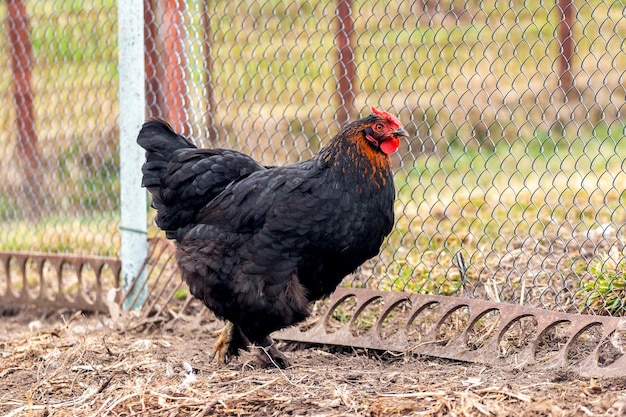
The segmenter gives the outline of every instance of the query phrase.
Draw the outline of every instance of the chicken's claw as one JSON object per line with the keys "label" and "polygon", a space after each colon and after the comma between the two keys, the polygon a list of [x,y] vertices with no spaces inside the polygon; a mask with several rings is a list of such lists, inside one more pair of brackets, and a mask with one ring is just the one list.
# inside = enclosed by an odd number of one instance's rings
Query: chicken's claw
{"label": "chicken's claw", "polygon": [[224,328],[222,330],[215,333],[214,336],[219,336],[213,347],[211,354],[210,361],[211,361],[217,356],[218,361],[218,365],[223,366],[230,362],[231,356],[229,352],[230,345],[233,339],[234,327],[233,323],[226,321]]}

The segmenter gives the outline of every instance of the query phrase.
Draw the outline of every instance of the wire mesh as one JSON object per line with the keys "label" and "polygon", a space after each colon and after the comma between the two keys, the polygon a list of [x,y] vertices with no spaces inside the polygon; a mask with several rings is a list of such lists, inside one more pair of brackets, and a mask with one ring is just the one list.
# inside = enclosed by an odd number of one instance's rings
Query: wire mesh
{"label": "wire mesh", "polygon": [[0,111],[0,166],[0,216],[3,226],[0,242],[2,250],[66,252],[89,255],[117,255],[119,246],[117,229],[119,200],[116,85],[117,74],[115,2],[107,0],[86,2],[58,1],[45,2],[12,0],[0,3],[0,18],[4,23],[0,38],[0,46],[6,58],[0,62],[0,93],[5,103]]}
{"label": "wire mesh", "polygon": [[[366,114],[371,104],[398,114],[412,137],[393,158],[396,173],[396,226],[378,256],[344,281],[347,286],[473,297],[573,312],[623,315],[625,300],[625,174],[626,20],[623,3],[597,0],[581,3],[571,1],[527,2],[335,0],[294,2],[145,0],[146,116],[163,118],[201,146],[234,148],[248,153],[267,166],[309,159],[347,120]],[[5,22],[0,44],[10,58],[0,63],[0,92],[10,104],[0,111],[1,175],[0,217],[5,227],[0,240],[0,249],[119,256],[118,215],[119,172],[117,133],[116,3],[112,0],[34,2],[13,0],[0,4],[0,17]]]}

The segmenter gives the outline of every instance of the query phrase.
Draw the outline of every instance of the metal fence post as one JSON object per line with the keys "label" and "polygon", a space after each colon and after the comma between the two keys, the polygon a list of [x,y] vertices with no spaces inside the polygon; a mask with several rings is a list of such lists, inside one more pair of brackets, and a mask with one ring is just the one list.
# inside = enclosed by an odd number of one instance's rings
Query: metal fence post
{"label": "metal fence post", "polygon": [[32,86],[33,58],[29,20],[23,0],[8,0],[7,23],[13,90],[13,98],[16,114],[14,131],[17,137],[18,154],[21,158],[24,184],[31,189],[33,193],[24,193],[21,199],[21,205],[23,216],[31,220],[36,220],[42,216],[42,188],[36,185],[41,183],[41,158],[38,147],[38,139],[35,124],[34,92]]}
{"label": "metal fence post", "polygon": [[118,0],[119,92],[120,171],[121,193],[121,259],[122,263],[121,276],[123,291],[131,290],[124,302],[124,309],[139,308],[147,296],[146,276],[145,271],[139,276],[142,265],[147,255],[147,224],[146,193],[141,187],[141,166],[144,156],[140,147],[135,143],[138,132],[145,117],[144,52],[144,27],[143,0]]}
{"label": "metal fence post", "polygon": [[560,87],[563,92],[565,98],[571,98],[576,92],[574,88],[574,72],[572,66],[576,47],[572,28],[575,22],[575,8],[573,0],[557,0],[557,7],[559,19],[557,25],[557,37],[559,42],[560,48],[557,60],[557,70],[560,82]]}
{"label": "metal fence post", "polygon": [[354,85],[356,74],[356,66],[352,41],[354,34],[354,20],[352,14],[352,0],[337,0],[337,7],[338,27],[336,32],[337,60],[336,67],[337,86],[339,98],[337,113],[337,119],[339,123],[343,124],[347,122],[354,110],[355,92]]}

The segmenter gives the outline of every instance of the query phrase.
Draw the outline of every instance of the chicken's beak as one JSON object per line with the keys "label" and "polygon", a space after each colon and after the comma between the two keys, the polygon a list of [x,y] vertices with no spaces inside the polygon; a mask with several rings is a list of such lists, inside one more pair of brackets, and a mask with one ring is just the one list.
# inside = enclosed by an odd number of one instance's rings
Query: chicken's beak
{"label": "chicken's beak", "polygon": [[400,127],[400,128],[392,132],[392,134],[394,137],[401,138],[408,138],[409,136],[408,132],[406,131],[404,127]]}

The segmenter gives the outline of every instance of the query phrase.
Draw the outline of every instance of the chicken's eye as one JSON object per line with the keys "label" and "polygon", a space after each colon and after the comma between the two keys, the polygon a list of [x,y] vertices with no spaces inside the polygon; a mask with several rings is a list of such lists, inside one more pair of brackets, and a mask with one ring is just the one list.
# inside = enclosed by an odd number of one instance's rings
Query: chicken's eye
{"label": "chicken's eye", "polygon": [[383,131],[384,128],[382,124],[380,123],[379,123],[374,126],[375,130],[379,132]]}

